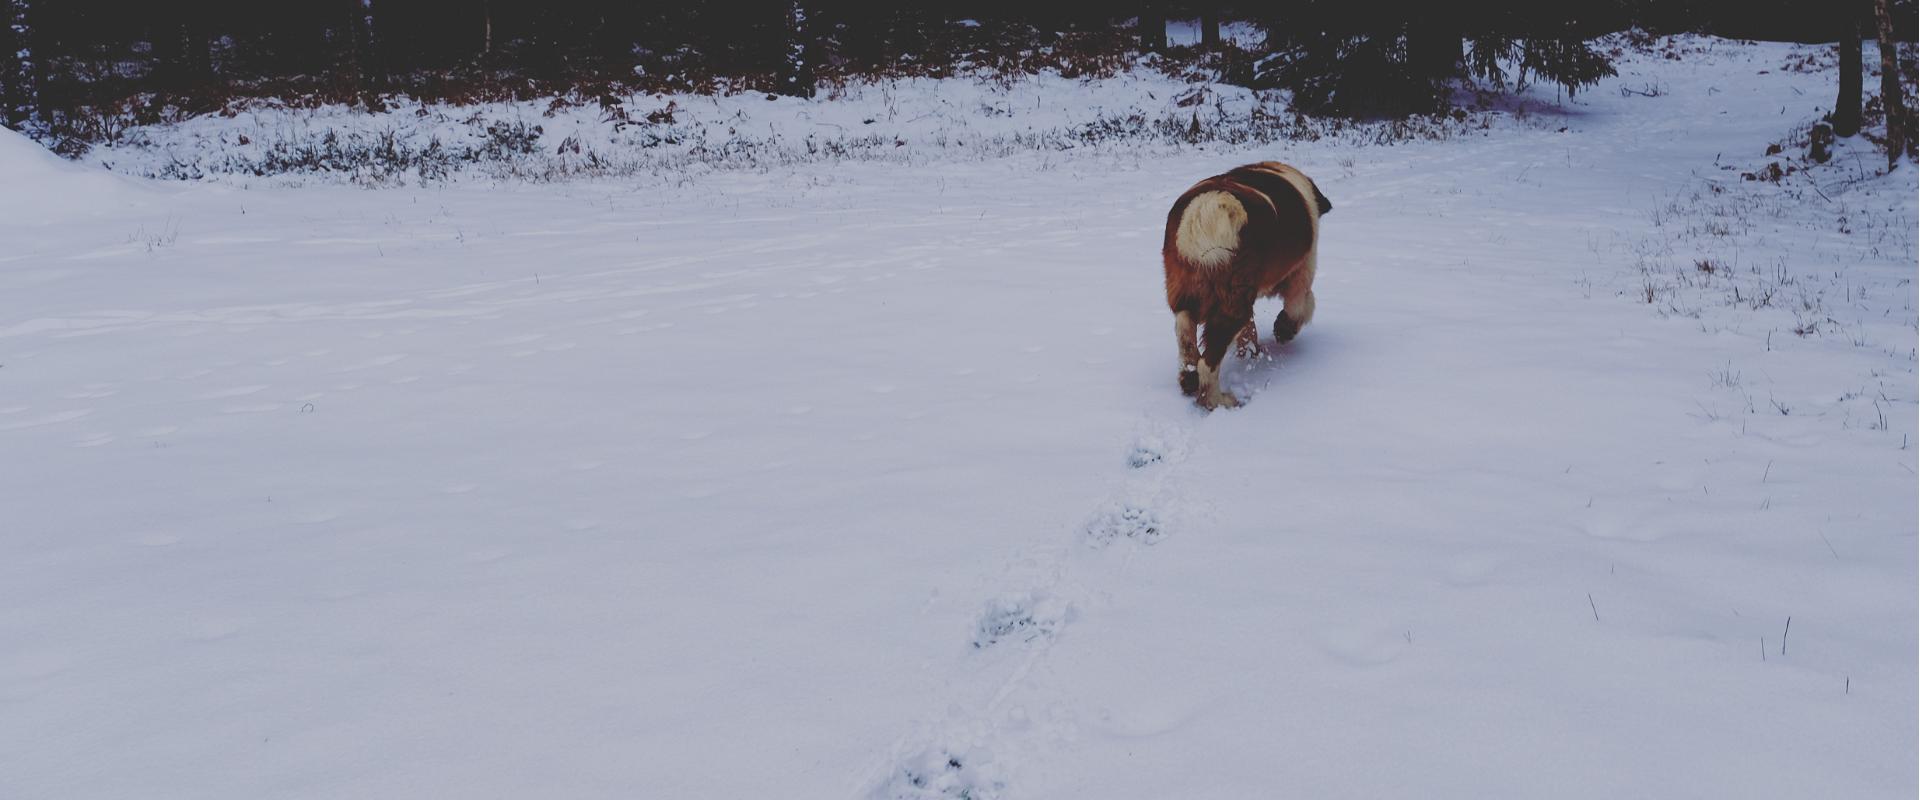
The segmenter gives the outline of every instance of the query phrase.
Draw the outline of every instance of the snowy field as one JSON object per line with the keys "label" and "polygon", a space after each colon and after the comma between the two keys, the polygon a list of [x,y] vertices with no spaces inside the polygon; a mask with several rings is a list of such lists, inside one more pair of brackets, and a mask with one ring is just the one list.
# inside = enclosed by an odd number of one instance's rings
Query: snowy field
{"label": "snowy field", "polygon": [[[0,798],[642,797],[657,798],[1912,797],[1916,780],[1915,171],[1874,178],[1866,144],[1777,184],[1740,178],[1832,94],[1833,72],[1781,68],[1814,48],[1692,40],[1687,61],[1631,55],[1601,87],[1469,136],[1377,148],[1336,140],[1254,148],[1141,145],[706,171],[697,178],[520,183],[471,179],[383,188],[146,182],[54,160],[0,135]],[[1232,359],[1227,377],[1248,405],[1207,416],[1182,397],[1156,253],[1167,204],[1192,181],[1256,157],[1296,163],[1328,194],[1315,323],[1269,359]]]}

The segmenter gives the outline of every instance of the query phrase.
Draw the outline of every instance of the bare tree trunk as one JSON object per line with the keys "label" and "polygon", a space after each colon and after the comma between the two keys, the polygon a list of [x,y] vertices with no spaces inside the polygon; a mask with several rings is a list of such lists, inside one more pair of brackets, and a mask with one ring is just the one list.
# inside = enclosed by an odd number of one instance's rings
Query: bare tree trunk
{"label": "bare tree trunk", "polygon": [[1834,134],[1841,137],[1850,137],[1858,134],[1861,124],[1861,112],[1863,84],[1862,47],[1862,9],[1858,2],[1842,2],[1839,7],[1842,16],[1839,49],[1840,72],[1838,93],[1832,118]]}
{"label": "bare tree trunk", "polygon": [[1912,132],[1907,130],[1907,115],[1900,85],[1896,44],[1893,34],[1889,0],[1875,0],[1874,6],[1878,41],[1881,56],[1883,105],[1886,115],[1886,133],[1889,168],[1897,163],[1902,153],[1906,152]]}
{"label": "bare tree trunk", "polygon": [[1210,49],[1217,48],[1220,44],[1219,12],[1210,4],[1201,13],[1200,25],[1201,29],[1201,44],[1203,48]]}
{"label": "bare tree trunk", "polygon": [[1157,0],[1144,0],[1141,5],[1138,21],[1141,50],[1148,52],[1160,52],[1166,50],[1166,20],[1164,12]]}
{"label": "bare tree trunk", "polygon": [[493,28],[491,10],[491,0],[483,0],[482,4],[483,26],[483,55],[490,55],[493,51]]}
{"label": "bare tree trunk", "polygon": [[8,0],[7,15],[4,21],[7,29],[9,50],[0,61],[0,119],[17,130],[43,122],[39,105],[39,71],[33,56],[31,0]]}
{"label": "bare tree trunk", "polygon": [[1163,52],[1167,46],[1165,10],[1157,0],[1145,0],[1140,18],[1142,49],[1149,52]]}

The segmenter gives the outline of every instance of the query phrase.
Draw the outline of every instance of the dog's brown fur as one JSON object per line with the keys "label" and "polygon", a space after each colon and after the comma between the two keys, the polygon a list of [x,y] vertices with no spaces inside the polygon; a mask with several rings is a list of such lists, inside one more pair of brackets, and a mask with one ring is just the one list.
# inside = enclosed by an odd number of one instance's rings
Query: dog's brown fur
{"label": "dog's brown fur", "polygon": [[[1288,164],[1261,161],[1201,181],[1181,195],[1168,213],[1163,248],[1167,301],[1175,316],[1181,364],[1180,387],[1205,407],[1236,406],[1240,401],[1219,385],[1219,367],[1236,335],[1251,324],[1254,302],[1261,297],[1281,296],[1285,310],[1275,319],[1274,336],[1281,344],[1293,338],[1312,317],[1318,219],[1333,207],[1312,181]],[[1196,328],[1204,326],[1205,353],[1196,345]]]}

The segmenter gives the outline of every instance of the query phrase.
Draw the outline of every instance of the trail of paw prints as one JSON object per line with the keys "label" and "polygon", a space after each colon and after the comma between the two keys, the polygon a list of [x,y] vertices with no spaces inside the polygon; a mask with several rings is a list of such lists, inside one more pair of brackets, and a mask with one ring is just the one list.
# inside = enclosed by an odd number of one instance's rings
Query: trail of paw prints
{"label": "trail of paw prints", "polygon": [[1160,542],[1180,523],[1182,504],[1177,486],[1178,477],[1190,451],[1191,425],[1150,418],[1141,425],[1128,448],[1125,460],[1129,472],[1107,499],[1092,512],[1082,529],[1083,541],[1092,548],[1103,548],[1122,541],[1151,546]]}
{"label": "trail of paw prints", "polygon": [[[994,757],[995,752],[1020,755],[1019,761],[1045,760],[1044,753],[1069,744],[1077,738],[1076,711],[1065,704],[1049,703],[1035,692],[1045,681],[1044,658],[1080,616],[1093,594],[1074,577],[1077,570],[1100,569],[1098,553],[1117,547],[1150,547],[1167,539],[1183,522],[1179,477],[1190,450],[1193,421],[1148,417],[1124,445],[1113,490],[1062,542],[1034,545],[1015,554],[997,583],[1010,589],[983,602],[968,631],[967,649],[974,655],[958,664],[962,674],[947,683],[969,686],[937,723],[925,724],[899,741],[870,784],[868,797],[878,800],[927,800],[933,798],[1001,798],[1015,795],[1008,786],[1018,764]],[[1044,706],[1044,714],[1029,710],[1035,701]]]}

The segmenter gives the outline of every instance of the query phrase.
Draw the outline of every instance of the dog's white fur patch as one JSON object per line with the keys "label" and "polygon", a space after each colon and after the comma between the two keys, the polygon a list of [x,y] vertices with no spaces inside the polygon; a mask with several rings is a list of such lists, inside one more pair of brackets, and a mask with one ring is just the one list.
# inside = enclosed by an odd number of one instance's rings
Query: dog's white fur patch
{"label": "dog's white fur patch", "polygon": [[1184,210],[1176,235],[1176,250],[1190,263],[1204,267],[1213,267],[1226,264],[1236,255],[1240,242],[1240,231],[1247,219],[1246,209],[1232,193],[1217,190],[1203,193],[1194,197]]}

